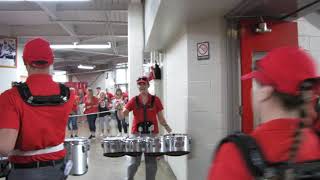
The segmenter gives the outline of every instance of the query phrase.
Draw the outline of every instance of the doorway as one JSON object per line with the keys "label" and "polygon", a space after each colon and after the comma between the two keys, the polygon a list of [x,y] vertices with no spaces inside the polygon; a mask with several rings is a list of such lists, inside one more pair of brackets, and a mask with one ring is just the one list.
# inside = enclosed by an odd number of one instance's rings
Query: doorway
{"label": "doorway", "polygon": [[[254,62],[262,58],[266,53],[275,48],[285,46],[298,46],[298,30],[296,22],[277,21],[271,20],[266,22],[268,26],[273,31],[264,33],[256,33],[254,30],[259,22],[252,20],[245,20],[240,22],[240,46],[241,72],[241,76],[246,74],[252,71],[253,69]],[[241,91],[242,121],[241,119],[242,132],[246,133],[250,133],[260,122],[259,118],[257,118],[257,114],[253,111],[252,104],[252,80],[241,81]]]}

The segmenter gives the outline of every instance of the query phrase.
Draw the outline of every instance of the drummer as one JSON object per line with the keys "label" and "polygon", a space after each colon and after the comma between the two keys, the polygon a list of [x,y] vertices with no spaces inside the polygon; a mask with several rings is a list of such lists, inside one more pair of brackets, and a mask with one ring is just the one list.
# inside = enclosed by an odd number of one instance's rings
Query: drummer
{"label": "drummer", "polygon": [[[158,126],[158,120],[161,125],[165,128],[168,133],[172,131],[170,127],[167,123],[164,117],[163,112],[163,107],[160,99],[156,96],[149,94],[148,90],[149,86],[149,82],[147,77],[144,76],[137,79],[137,84],[140,94],[130,99],[122,111],[118,111],[118,116],[122,119],[129,114],[130,111],[133,111],[133,123],[131,131],[132,135],[145,134],[143,135],[150,134],[156,135],[159,133]],[[155,180],[156,173],[157,167],[156,157],[145,156],[146,170],[146,180]],[[130,161],[127,168],[127,173],[126,180],[133,180],[141,161],[141,156],[137,157],[130,157]]]}
{"label": "drummer", "polygon": [[70,92],[68,88],[53,81],[52,77],[49,73],[49,69],[53,62],[54,56],[49,44],[45,39],[37,38],[30,41],[25,45],[23,53],[23,59],[28,75],[26,82],[17,85],[0,95],[0,112],[1,116],[0,121],[0,155],[9,156],[9,161],[11,162],[12,168],[7,178],[9,180],[61,180],[66,179],[67,171],[64,171],[64,157],[66,153],[64,148],[65,128],[67,124],[68,117],[71,112],[74,100],[74,95]]}

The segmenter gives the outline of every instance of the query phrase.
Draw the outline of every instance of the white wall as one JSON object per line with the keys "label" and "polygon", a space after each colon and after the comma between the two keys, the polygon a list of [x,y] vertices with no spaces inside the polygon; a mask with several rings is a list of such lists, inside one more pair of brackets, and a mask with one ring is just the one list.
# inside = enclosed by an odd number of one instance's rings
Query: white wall
{"label": "white wall", "polygon": [[148,41],[152,28],[154,27],[153,24],[155,21],[156,16],[161,2],[161,0],[145,0],[144,7],[145,7],[144,14],[144,26],[145,38],[145,42],[149,42]]}
{"label": "white wall", "polygon": [[300,18],[297,22],[298,22],[298,33],[299,37],[298,38],[299,42],[299,46],[305,49],[314,57],[317,62],[318,66],[318,73],[320,73],[320,30],[316,27],[310,23],[304,18]]}
{"label": "white wall", "polygon": [[[222,17],[212,17],[193,23],[189,23],[170,44],[164,52],[164,79],[163,77],[164,85],[165,113],[168,121],[175,131],[181,133],[188,133],[192,138],[192,155],[173,158],[169,157],[168,161],[178,180],[183,180],[206,179],[208,168],[210,164],[215,146],[223,136],[227,134],[227,117],[226,113],[227,101],[226,103],[227,95],[226,91],[227,85],[227,72],[226,41],[226,23]],[[207,60],[197,60],[197,43],[208,41],[210,45],[210,58]]]}
{"label": "white wall", "polygon": [[[164,91],[163,89],[164,99],[164,107],[165,115],[169,124],[172,128],[174,132],[179,133],[186,133],[187,131],[188,112],[187,85],[187,72],[188,68],[187,45],[187,37],[186,30],[182,31],[172,43],[171,46],[166,49],[163,61],[163,83]],[[170,165],[178,180],[187,180],[187,160],[185,155],[180,157],[168,157],[168,161]]]}
{"label": "white wall", "polygon": [[[197,23],[189,24],[187,29],[188,35],[188,94],[189,98],[188,109],[188,133],[192,136],[193,144],[192,156],[188,161],[188,169],[193,170],[188,172],[188,179],[206,179],[208,168],[211,162],[213,150],[215,146],[223,136],[227,133],[226,104],[226,83],[227,79],[226,72],[226,23],[222,17],[212,17]],[[207,41],[209,42],[209,47],[210,59],[201,61],[197,60],[197,43]]]}

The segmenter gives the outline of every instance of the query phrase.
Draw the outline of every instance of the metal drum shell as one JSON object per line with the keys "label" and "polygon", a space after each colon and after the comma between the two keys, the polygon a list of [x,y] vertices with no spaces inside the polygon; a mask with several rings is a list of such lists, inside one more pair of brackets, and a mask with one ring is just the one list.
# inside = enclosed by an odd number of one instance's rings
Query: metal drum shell
{"label": "metal drum shell", "polygon": [[138,157],[136,156],[141,156],[142,152],[144,152],[144,139],[141,137],[131,137],[126,139],[125,140],[125,154],[129,156]]}
{"label": "metal drum shell", "polygon": [[70,173],[71,175],[80,176],[86,174],[88,170],[88,152],[90,149],[90,143],[88,139],[86,138],[80,137],[76,137],[78,138],[69,138],[65,139],[64,145],[67,150],[66,160],[72,160],[73,164],[73,166]]}
{"label": "metal drum shell", "polygon": [[107,157],[120,157],[125,155],[125,143],[124,138],[116,137],[111,137],[113,138],[108,137],[106,138],[104,138],[101,145],[102,145],[103,151],[103,155]]}
{"label": "metal drum shell", "polygon": [[144,151],[147,156],[160,156],[165,155],[165,154],[167,151],[167,146],[165,144],[164,137],[162,136],[158,137],[146,137],[144,138],[145,142]]}
{"label": "metal drum shell", "polygon": [[164,140],[167,147],[167,150],[166,155],[171,156],[180,156],[185,155],[190,153],[191,149],[191,137],[190,137],[186,134],[167,134],[169,135],[164,135]]}

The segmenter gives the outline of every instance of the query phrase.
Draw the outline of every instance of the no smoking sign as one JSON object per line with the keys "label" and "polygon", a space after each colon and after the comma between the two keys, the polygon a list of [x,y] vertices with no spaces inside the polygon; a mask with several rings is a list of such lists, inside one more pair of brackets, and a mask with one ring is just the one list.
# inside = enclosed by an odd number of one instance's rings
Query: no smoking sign
{"label": "no smoking sign", "polygon": [[198,60],[204,60],[209,59],[209,42],[199,42],[201,43],[197,43],[197,56]]}

